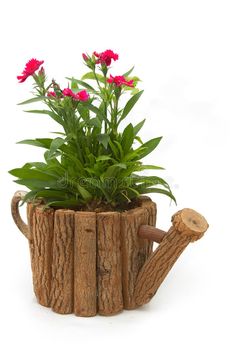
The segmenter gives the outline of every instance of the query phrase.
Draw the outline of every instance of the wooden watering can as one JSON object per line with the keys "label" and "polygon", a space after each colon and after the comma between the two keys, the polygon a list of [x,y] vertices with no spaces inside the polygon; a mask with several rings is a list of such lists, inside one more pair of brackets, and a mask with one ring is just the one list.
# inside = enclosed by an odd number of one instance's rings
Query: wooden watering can
{"label": "wooden watering can", "polygon": [[[140,198],[139,207],[122,212],[87,212],[64,209],[45,208],[40,202],[37,204],[27,203],[27,216],[28,224],[24,223],[20,216],[18,206],[26,192],[17,191],[13,197],[11,206],[13,219],[20,230],[28,239],[30,251],[34,291],[38,302],[44,306],[51,307],[53,311],[63,314],[73,313],[78,316],[111,315],[118,313],[125,309],[133,309],[149,302],[152,298],[176,261],[188,244],[201,238],[207,229],[208,224],[204,217],[192,209],[182,209],[172,216],[172,225],[169,230],[165,232],[154,227],[156,222],[156,204],[147,197]],[[160,244],[153,253],[153,241]]]}

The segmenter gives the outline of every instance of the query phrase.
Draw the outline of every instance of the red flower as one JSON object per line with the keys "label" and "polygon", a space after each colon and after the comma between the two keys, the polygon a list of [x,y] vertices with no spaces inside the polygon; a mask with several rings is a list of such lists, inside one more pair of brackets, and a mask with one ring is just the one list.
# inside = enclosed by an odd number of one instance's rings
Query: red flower
{"label": "red flower", "polygon": [[17,78],[19,81],[19,83],[23,83],[27,78],[35,73],[44,62],[45,61],[39,61],[36,59],[32,59],[27,62],[23,71],[21,75],[19,76],[17,76]]}
{"label": "red flower", "polygon": [[89,95],[87,91],[85,90],[83,90],[79,92],[75,95],[76,99],[80,100],[81,101],[87,101],[89,99]]}
{"label": "red flower", "polygon": [[75,94],[70,88],[67,88],[62,91],[62,92],[64,96],[67,96],[73,98],[75,100],[83,101],[87,101],[89,99],[89,95],[86,90],[79,91],[79,92]]}
{"label": "red flower", "polygon": [[109,79],[107,79],[107,82],[111,84],[113,83],[117,86],[120,87],[118,86],[124,85],[130,87],[134,87],[134,80],[127,81],[124,76],[117,76],[113,77],[111,74]]}
{"label": "red flower", "polygon": [[111,50],[107,50],[101,53],[94,52],[94,55],[98,58],[96,62],[98,64],[106,64],[104,65],[108,66],[110,65],[112,60],[117,61],[119,56]]}
{"label": "red flower", "polygon": [[70,97],[75,98],[75,94],[73,92],[70,88],[65,88],[62,92],[63,95],[66,96]]}
{"label": "red flower", "polygon": [[56,98],[56,93],[53,91],[48,91],[47,94],[48,97],[52,98],[52,97]]}

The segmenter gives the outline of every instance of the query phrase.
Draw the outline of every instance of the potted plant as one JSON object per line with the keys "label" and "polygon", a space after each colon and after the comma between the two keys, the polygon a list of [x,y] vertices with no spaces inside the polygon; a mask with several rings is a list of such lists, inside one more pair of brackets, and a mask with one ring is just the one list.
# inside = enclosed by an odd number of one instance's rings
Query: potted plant
{"label": "potted plant", "polygon": [[[142,284],[146,273],[139,279],[141,272],[153,256],[152,245],[153,239],[159,242],[165,239],[167,234],[155,229],[156,215],[156,204],[144,195],[151,193],[161,193],[176,201],[168,184],[163,178],[142,174],[146,170],[162,170],[160,166],[143,164],[141,160],[155,149],[161,141],[161,137],[156,137],[144,143],[139,134],[145,120],[135,125],[125,122],[128,115],[143,93],[137,86],[139,79],[132,75],[133,68],[119,76],[108,74],[112,62],[118,60],[118,55],[109,49],[101,53],[83,54],[83,59],[88,71],[81,79],[68,78],[69,86],[63,89],[54,79],[48,83],[42,61],[31,59],[17,80],[21,83],[31,76],[34,81],[34,97],[19,104],[24,105],[39,102],[44,103],[44,108],[26,111],[31,113],[47,115],[58,123],[61,131],[56,133],[54,138],[40,138],[23,140],[18,143],[44,148],[44,162],[28,162],[22,167],[8,171],[17,178],[15,182],[28,188],[29,192],[17,192],[12,199],[12,215],[18,227],[29,240],[34,290],[39,303],[59,313],[74,313],[81,316],[92,316],[96,314],[110,315],[120,312],[123,308],[131,309],[149,301],[160,284],[156,282],[152,290]],[[18,207],[20,201],[27,203],[27,226],[21,219]],[[171,253],[170,239],[162,249]],[[130,95],[122,108],[121,97]],[[150,225],[142,228],[138,238],[138,232],[141,225]],[[196,233],[199,238],[203,233],[202,229]],[[168,273],[170,264],[163,266]],[[138,289],[142,287],[146,289],[144,294]],[[175,255],[172,264],[179,255]]]}

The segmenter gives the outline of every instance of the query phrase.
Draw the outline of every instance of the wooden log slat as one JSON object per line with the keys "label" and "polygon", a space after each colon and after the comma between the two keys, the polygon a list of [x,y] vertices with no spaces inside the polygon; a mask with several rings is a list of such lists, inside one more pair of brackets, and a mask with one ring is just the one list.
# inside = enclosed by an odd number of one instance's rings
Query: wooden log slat
{"label": "wooden log slat", "polygon": [[118,313],[123,309],[122,286],[121,256],[120,241],[120,213],[116,212],[97,213],[97,276],[98,298],[98,313],[101,315],[112,315]]}
{"label": "wooden log slat", "polygon": [[136,280],[139,272],[143,265],[146,261],[149,256],[150,249],[147,246],[147,240],[142,239],[138,238],[138,230],[140,225],[147,224],[149,218],[149,214],[146,208],[141,207],[122,213],[121,216],[121,236],[122,258],[122,273],[123,291],[124,309],[132,309],[136,307],[136,304],[133,297],[134,293]]}
{"label": "wooden log slat", "polygon": [[73,313],[74,281],[74,216],[75,212],[71,210],[65,210],[62,209],[55,211],[54,220],[53,254],[52,265],[52,281],[51,302],[51,306],[54,311],[62,314]]}
{"label": "wooden log slat", "polygon": [[52,249],[53,235],[54,217],[54,213],[53,209],[44,210],[44,208],[39,206],[35,206],[29,203],[27,209],[27,215],[29,232],[31,236],[29,243],[31,258],[31,263],[33,278],[33,285],[35,294],[38,301],[42,306],[50,307],[50,299],[52,276],[51,267]]}
{"label": "wooden log slat", "polygon": [[[148,222],[147,224],[154,227],[156,225],[156,221],[157,209],[156,204],[148,197],[146,196],[144,197],[145,196],[141,197],[142,205],[142,207],[146,208],[148,212]],[[147,260],[152,253],[153,251],[153,240],[151,239],[146,239],[147,251],[147,256],[146,258]]]}
{"label": "wooden log slat", "polygon": [[95,316],[97,312],[97,301],[96,268],[96,212],[76,212],[75,215],[74,252],[74,314],[80,316]]}

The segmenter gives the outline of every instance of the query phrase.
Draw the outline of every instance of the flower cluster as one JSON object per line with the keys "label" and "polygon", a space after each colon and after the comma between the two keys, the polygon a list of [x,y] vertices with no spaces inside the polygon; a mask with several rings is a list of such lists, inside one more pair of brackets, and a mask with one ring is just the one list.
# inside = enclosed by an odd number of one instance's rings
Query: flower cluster
{"label": "flower cluster", "polygon": [[[26,64],[21,76],[17,76],[17,78],[21,84],[22,83],[30,76],[35,75],[36,71],[40,68],[39,72],[38,73],[38,77],[46,78],[45,77],[45,72],[43,67],[39,68],[44,62],[45,61],[40,61],[36,59],[30,59]],[[69,88],[67,88],[60,92],[63,96],[67,96],[72,98],[77,101],[86,101],[89,99],[89,95],[87,91],[86,90],[82,90],[76,93],[75,93]],[[55,98],[57,97],[56,92],[51,90],[47,92],[47,97],[51,98]]]}
{"label": "flower cluster", "polygon": [[[175,200],[168,183],[158,176],[144,176],[139,172],[149,169],[163,169],[155,165],[143,165],[141,159],[153,151],[158,145],[162,137],[157,137],[143,143],[139,133],[145,119],[134,125],[130,122],[125,125],[126,117],[140,98],[143,92],[137,87],[138,77],[130,76],[134,67],[124,73],[110,74],[110,65],[119,59],[119,55],[109,49],[102,52],[94,52],[90,54],[82,54],[84,63],[89,70],[80,78],[67,78],[70,82],[67,88],[62,88],[54,79],[47,83],[47,79],[43,65],[44,61],[33,59],[28,61],[22,73],[17,78],[21,84],[30,76],[34,79],[34,97],[20,103],[25,105],[41,102],[47,108],[26,111],[32,113],[47,115],[57,123],[61,129],[54,138],[41,138],[24,140],[20,142],[46,149],[44,156],[45,162],[26,163],[22,168],[17,168],[9,172],[14,176],[19,178],[16,182],[27,187],[31,191],[25,196],[25,201],[43,198],[49,206],[56,207],[95,210],[100,210],[104,208],[108,210],[127,208],[127,204],[141,195],[154,192],[164,194]],[[131,95],[123,106],[123,97]]]}

